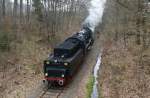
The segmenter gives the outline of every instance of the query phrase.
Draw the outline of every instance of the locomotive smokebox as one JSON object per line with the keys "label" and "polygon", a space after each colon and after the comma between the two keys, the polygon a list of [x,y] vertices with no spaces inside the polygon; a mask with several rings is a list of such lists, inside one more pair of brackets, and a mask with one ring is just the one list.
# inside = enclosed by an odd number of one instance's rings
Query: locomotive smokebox
{"label": "locomotive smokebox", "polygon": [[94,41],[94,30],[92,29],[87,25],[83,25],[82,29],[80,30],[83,31],[86,33],[90,33],[91,36]]}

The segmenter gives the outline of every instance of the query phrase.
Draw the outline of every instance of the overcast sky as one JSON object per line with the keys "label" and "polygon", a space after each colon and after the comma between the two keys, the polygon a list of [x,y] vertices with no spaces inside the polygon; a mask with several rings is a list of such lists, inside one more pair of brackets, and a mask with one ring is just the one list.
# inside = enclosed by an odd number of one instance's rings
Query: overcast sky
{"label": "overcast sky", "polygon": [[[23,0],[23,3],[26,4],[26,0]],[[14,0],[9,0],[12,2],[14,2]],[[18,3],[20,3],[20,0],[18,0]]]}

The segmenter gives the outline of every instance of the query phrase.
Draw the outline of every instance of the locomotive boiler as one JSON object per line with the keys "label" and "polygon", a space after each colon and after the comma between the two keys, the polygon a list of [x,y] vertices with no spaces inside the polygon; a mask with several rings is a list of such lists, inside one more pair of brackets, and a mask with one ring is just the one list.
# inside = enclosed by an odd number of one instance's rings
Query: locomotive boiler
{"label": "locomotive boiler", "polygon": [[94,41],[93,34],[92,30],[87,27],[84,27],[82,30],[74,34],[70,37],[68,38],[63,42],[54,48],[54,49],[53,53],[49,55],[49,56],[44,62],[44,68],[43,66],[44,72],[44,81],[47,81],[48,83],[49,84],[56,83],[60,85],[61,86],[65,85],[68,79],[69,78],[70,78],[75,74],[76,74],[78,68],[82,65],[82,61],[83,61],[88,51],[91,47]]}

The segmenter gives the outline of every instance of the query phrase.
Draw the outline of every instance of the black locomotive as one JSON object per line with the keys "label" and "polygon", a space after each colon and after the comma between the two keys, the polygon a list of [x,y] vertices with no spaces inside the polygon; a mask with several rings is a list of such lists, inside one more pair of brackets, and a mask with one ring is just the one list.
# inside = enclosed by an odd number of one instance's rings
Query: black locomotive
{"label": "black locomotive", "polygon": [[58,45],[58,46],[54,48],[54,52],[51,54],[50,55],[47,60],[44,61],[44,77],[45,77],[44,81],[48,81],[48,83],[54,83],[54,82],[62,86],[67,82],[68,78],[72,77],[75,73],[78,68],[81,64],[87,52],[91,47],[94,41],[93,37],[93,33],[88,27],[84,27],[80,32],[78,32],[72,36],[68,38],[62,43]]}

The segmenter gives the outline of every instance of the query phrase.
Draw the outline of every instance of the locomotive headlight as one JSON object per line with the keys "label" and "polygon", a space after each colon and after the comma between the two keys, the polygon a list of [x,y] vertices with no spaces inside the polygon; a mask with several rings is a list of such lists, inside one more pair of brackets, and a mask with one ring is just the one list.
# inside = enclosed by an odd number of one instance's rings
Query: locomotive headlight
{"label": "locomotive headlight", "polygon": [[62,74],[62,77],[64,77],[64,74]]}
{"label": "locomotive headlight", "polygon": [[46,61],[46,64],[50,64],[50,62],[48,61]]}
{"label": "locomotive headlight", "polygon": [[69,63],[64,63],[65,66],[69,65],[67,64]]}
{"label": "locomotive headlight", "polygon": [[48,73],[45,73],[45,76],[48,76]]}

